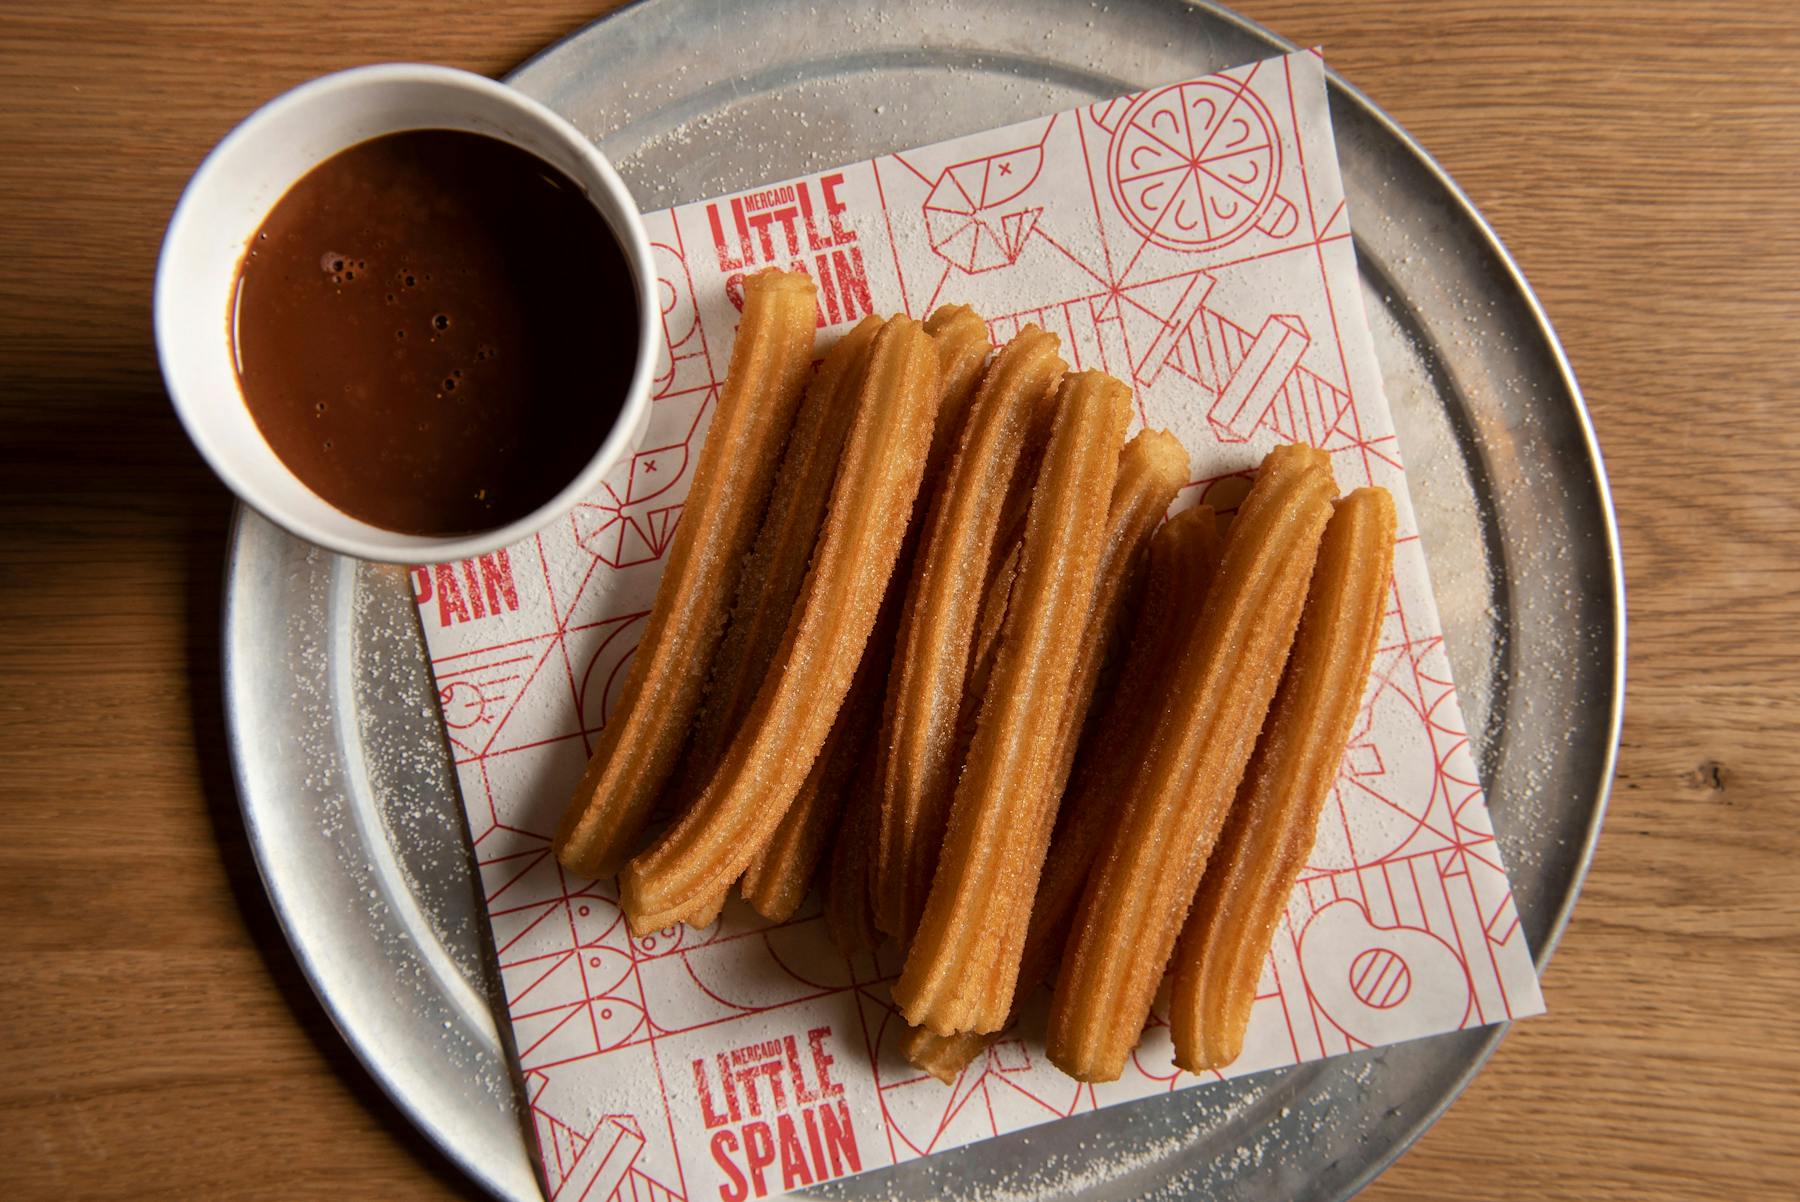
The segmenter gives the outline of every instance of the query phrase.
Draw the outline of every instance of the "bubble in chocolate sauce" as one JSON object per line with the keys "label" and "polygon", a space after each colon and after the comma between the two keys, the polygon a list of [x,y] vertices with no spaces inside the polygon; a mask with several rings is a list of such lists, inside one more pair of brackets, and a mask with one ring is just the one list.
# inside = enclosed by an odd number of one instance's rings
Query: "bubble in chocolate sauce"
{"label": "bubble in chocolate sauce", "polygon": [[433,320],[433,324],[435,328],[441,331],[449,328],[450,322],[449,316],[441,313],[434,316]]}

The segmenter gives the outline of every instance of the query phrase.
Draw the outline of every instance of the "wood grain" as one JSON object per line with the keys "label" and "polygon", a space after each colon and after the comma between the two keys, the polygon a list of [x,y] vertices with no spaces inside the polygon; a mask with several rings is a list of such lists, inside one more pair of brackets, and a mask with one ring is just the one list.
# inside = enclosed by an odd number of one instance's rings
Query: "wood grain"
{"label": "wood grain", "polygon": [[[1562,1197],[1652,1199],[1789,1196],[1800,1173],[1800,1040],[1789,1012],[1800,994],[1800,886],[1796,886],[1800,617],[1800,408],[1800,20],[1787,2],[1697,3],[1255,0],[1244,9],[1298,42],[1312,43],[1421,139],[1469,191],[1520,260],[1563,337],[1593,409],[1620,510],[1632,618],[1628,717],[1612,811],[1586,893],[1545,981],[1551,1014],[1519,1025],[1465,1098],[1366,1195],[1378,1199]],[[176,427],[155,372],[148,303],[158,238],[185,178],[209,146],[258,101],[308,77],[355,62],[419,58],[497,73],[608,6],[593,3],[145,2],[14,0],[0,9],[0,538],[0,781],[0,976],[10,993],[0,1026],[0,1197],[474,1197],[369,1083],[306,988],[276,928],[247,854],[222,747],[216,628],[227,500]]]}

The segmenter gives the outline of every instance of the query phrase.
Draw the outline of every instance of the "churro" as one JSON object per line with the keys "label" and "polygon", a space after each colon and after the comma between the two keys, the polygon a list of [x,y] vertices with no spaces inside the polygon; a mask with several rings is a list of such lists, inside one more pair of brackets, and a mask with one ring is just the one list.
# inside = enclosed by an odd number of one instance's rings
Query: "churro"
{"label": "churro", "polygon": [[[1050,838],[1079,740],[1103,665],[1111,652],[1122,607],[1137,581],[1149,540],[1186,477],[1188,458],[1178,439],[1166,431],[1143,430],[1120,453],[1100,559],[1095,572],[1084,635],[1080,641],[1055,730],[1053,765],[1048,787],[1052,803],[1043,808],[1041,819],[1046,825],[1034,846],[1042,848]],[[1023,969],[1022,944],[1017,965],[996,963],[991,969],[995,974]],[[978,708],[983,698],[978,692],[965,700],[965,709]],[[1039,982],[1034,978],[1021,987],[1028,991]],[[1022,988],[1014,984],[1015,1009]]]}
{"label": "churro", "polygon": [[731,615],[713,659],[705,696],[668,792],[671,813],[679,814],[689,806],[711,777],[768,672],[801,589],[850,428],[870,346],[882,321],[870,316],[842,336],[825,355],[794,418],[761,528],[739,574]]}
{"label": "churro", "polygon": [[762,917],[779,922],[791,918],[804,899],[824,853],[839,826],[844,803],[880,711],[884,676],[866,652],[831,730],[793,802],[766,843],[747,868],[740,884],[741,895]]}
{"label": "churro", "polygon": [[959,705],[982,595],[996,557],[999,518],[1022,464],[1049,425],[1051,390],[1066,368],[1055,336],[1028,325],[999,352],[982,378],[937,497],[933,499],[907,591],[889,684],[878,758],[881,792],[874,898],[877,926],[895,936],[909,935],[930,885],[929,865],[940,840],[956,778],[955,741]]}
{"label": "churro", "polygon": [[1040,881],[1024,958],[1025,965],[1038,965],[1042,980],[1062,949],[1067,926],[1105,832],[1118,815],[1119,802],[1144,766],[1148,743],[1191,625],[1198,615],[1219,562],[1221,542],[1212,508],[1196,505],[1165,523],[1151,539],[1145,594],[1117,684],[1103,709],[1083,734]]}
{"label": "churro", "polygon": [[634,932],[655,930],[704,912],[743,872],[793,801],[830,730],[861,659],[901,546],[924,470],[939,398],[939,363],[932,341],[916,320],[895,316],[876,335],[821,531],[802,590],[775,662],[713,777],[687,812],[621,873],[621,903]]}
{"label": "churro", "polygon": [[[976,728],[982,699],[985,695],[998,650],[1006,612],[1010,600],[1022,549],[1022,543],[1015,540],[995,570],[982,597],[958,711],[958,725],[953,754],[953,763],[962,763]],[[927,879],[935,871],[936,857],[935,853],[924,856],[922,867]],[[940,845],[942,831],[936,832]]]}
{"label": "churro", "polygon": [[777,456],[804,390],[816,332],[815,286],[804,273],[769,270],[745,281],[743,315],[727,373],[670,549],[654,603],[615,710],[598,735],[590,762],[567,808],[553,845],[559,860],[568,870],[588,877],[611,873],[628,857],[650,811],[671,774],[704,690],[708,669],[727,620],[735,570],[756,536],[775,476]]}
{"label": "churro", "polygon": [[[1084,636],[1076,651],[1075,664],[1057,721],[1054,764],[1049,786],[1052,798],[1061,798],[1102,667],[1112,651],[1122,609],[1138,577],[1151,536],[1186,477],[1188,458],[1178,439],[1166,431],[1143,430],[1121,452]],[[984,599],[961,710],[964,719],[956,750],[956,762],[961,763],[971,743],[997,650],[1000,630],[1022,546],[1015,544]],[[1045,808],[1046,821],[1055,819],[1056,805]],[[927,868],[935,870],[936,858],[931,856]]]}
{"label": "churro", "polygon": [[926,320],[925,329],[936,345],[940,362],[942,398],[934,428],[931,451],[927,464],[927,481],[931,480],[941,473],[954,449],[981,380],[984,368],[993,349],[984,319],[968,305],[948,305],[939,306]]}
{"label": "churro", "polygon": [[1259,741],[1201,881],[1173,959],[1170,1016],[1176,1064],[1191,1072],[1225,1067],[1241,1053],[1260,974],[1291,891],[1313,843],[1320,811],[1329,793],[1361,703],[1384,616],[1393,558],[1396,510],[1384,488],[1360,488],[1338,503],[1324,533],[1290,659]]}
{"label": "churro", "polygon": [[1187,479],[1189,456],[1177,438],[1166,430],[1145,429],[1132,438],[1120,452],[1118,472],[1109,506],[1107,526],[1084,637],[1078,648],[1075,668],[1058,727],[1058,758],[1051,786],[1057,795],[1063,793],[1103,665],[1116,644],[1124,604],[1143,566],[1147,549],[1171,502]]}
{"label": "churro", "polygon": [[844,954],[874,949],[880,939],[869,891],[877,817],[875,745],[882,720],[882,703],[908,584],[925,524],[926,498],[935,496],[993,348],[984,319],[966,304],[944,304],[925,320],[925,331],[937,347],[942,392],[919,496],[893,573],[851,689],[871,688],[874,701],[833,724],[818,758],[846,758],[856,768],[843,786],[848,797],[840,802],[824,892],[826,924]]}
{"label": "churro", "polygon": [[1140,768],[1123,794],[1085,883],[1054,991],[1047,1045],[1050,1059],[1078,1081],[1116,1080],[1140,1034],[1202,870],[1252,750],[1292,643],[1335,488],[1326,454],[1300,445],[1270,451],[1232,524],[1216,578],[1183,647],[1167,694],[1142,751]]}
{"label": "churro", "polygon": [[948,1085],[953,1085],[967,1066],[999,1037],[1000,1032],[984,1033],[963,1032],[950,1035],[940,1035],[925,1027],[909,1027],[901,1037],[900,1052],[908,1063]]}
{"label": "churro", "polygon": [[[1067,778],[1081,730],[1104,666],[1113,648],[1121,614],[1154,529],[1184,481],[1188,459],[1178,440],[1166,431],[1143,430],[1122,450],[1092,607],[1068,695],[1059,718],[1058,743],[1061,750],[1051,789],[1060,795]],[[960,764],[972,738],[1000,642],[1000,636],[1022,550],[1021,538],[1015,539],[990,578],[981,603],[959,713],[959,730],[953,761]],[[1005,537],[1008,516],[1004,507],[1000,527]],[[935,871],[935,855],[927,863],[927,872]],[[1019,490],[1028,503],[1030,489]]]}
{"label": "churro", "polygon": [[1020,560],[995,666],[972,744],[952,801],[948,830],[922,919],[893,994],[907,1020],[942,1034],[997,1031],[1009,1013],[1021,950],[1057,798],[1052,789],[1058,730],[1040,716],[1059,713],[1076,665],[1106,536],[1108,510],[1131,400],[1127,386],[1098,372],[1067,375],[1056,390],[1056,416],[1034,488]]}
{"label": "churro", "polygon": [[[1199,505],[1166,522],[1150,539],[1142,598],[1135,622],[1123,617],[1119,626],[1130,626],[1128,646],[1113,689],[1103,704],[1096,696],[1096,716],[1081,733],[1080,748],[1041,873],[1021,956],[1012,1019],[1031,990],[1049,978],[1065,943],[1069,921],[1108,821],[1115,815],[1115,801],[1141,765],[1143,737],[1151,725],[1189,624],[1199,609],[1218,561],[1219,541],[1212,509]],[[922,1027],[908,1031],[901,1050],[910,1063],[949,1083],[994,1037],[990,1035],[937,1036]]]}
{"label": "churro", "polygon": [[856,772],[851,781],[826,875],[824,907],[827,929],[835,946],[846,955],[875,949],[881,934],[875,926],[871,895],[871,869],[876,840],[878,797],[874,769],[873,736],[863,742]]}

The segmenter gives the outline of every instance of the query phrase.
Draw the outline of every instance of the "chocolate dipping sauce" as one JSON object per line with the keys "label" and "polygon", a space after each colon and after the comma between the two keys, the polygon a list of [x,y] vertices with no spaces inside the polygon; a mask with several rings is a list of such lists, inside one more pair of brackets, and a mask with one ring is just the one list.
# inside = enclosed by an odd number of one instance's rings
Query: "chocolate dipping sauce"
{"label": "chocolate dipping sauce", "polygon": [[527,515],[567,485],[595,453],[615,421],[634,367],[637,316],[632,274],[611,229],[575,183],[538,157],[500,140],[459,130],[415,130],[378,137],[339,152],[292,186],[268,215],[241,263],[232,321],[241,393],[265,440],[301,481],[346,514],[393,531],[444,536],[492,528]]}

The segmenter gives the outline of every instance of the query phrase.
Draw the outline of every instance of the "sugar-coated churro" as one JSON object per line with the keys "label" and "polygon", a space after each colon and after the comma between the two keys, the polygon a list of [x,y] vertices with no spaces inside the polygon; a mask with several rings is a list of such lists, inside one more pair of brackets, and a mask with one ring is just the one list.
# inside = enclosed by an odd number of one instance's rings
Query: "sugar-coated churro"
{"label": "sugar-coated churro", "polygon": [[826,877],[824,906],[827,929],[835,946],[846,955],[874,950],[881,936],[875,925],[871,895],[871,870],[876,841],[878,795],[874,770],[873,731],[865,742],[844,803],[840,825],[834,839]]}
{"label": "sugar-coated churro", "polygon": [[[1186,477],[1188,457],[1177,439],[1166,431],[1143,430],[1121,452],[1087,622],[1057,722],[1054,766],[1049,785],[1051,797],[1061,798],[1102,667],[1111,652],[1123,604],[1136,581],[1151,536]],[[1016,543],[985,596],[961,711],[964,718],[955,754],[960,764],[970,745],[997,650],[1000,626],[1011,591],[1021,545]],[[1045,821],[1054,820],[1056,805],[1044,808]],[[1035,978],[1023,987],[1035,987]]]}
{"label": "sugar-coated churro", "polygon": [[1035,483],[1014,591],[981,717],[953,798],[949,826],[926,906],[893,994],[907,1020],[942,1034],[997,1031],[1009,1013],[1018,961],[1049,833],[1058,732],[1042,715],[1059,713],[1076,665],[1106,536],[1107,514],[1130,405],[1130,389],[1099,372],[1068,375],[1057,388],[1055,421]]}
{"label": "sugar-coated churro", "polygon": [[965,699],[978,705],[997,654],[1006,611],[1010,601],[1022,553],[1022,540],[1013,544],[1001,560],[989,581],[982,600],[971,650],[969,671],[966,676]]}
{"label": "sugar-coated churro", "polygon": [[[1007,607],[1010,601],[1022,549],[1022,541],[1015,541],[1000,561],[992,576],[982,597],[959,706],[957,730],[952,762],[961,764],[972,739],[997,654]],[[928,847],[921,866],[927,877],[935,870],[936,856]],[[932,834],[941,845],[942,829],[935,826]]]}
{"label": "sugar-coated churro", "polygon": [[746,868],[738,887],[742,897],[760,916],[775,922],[785,922],[799,909],[836,826],[845,791],[856,766],[840,749],[837,754],[824,754],[832,745],[828,742],[814,763],[795,798],[761,850]]}
{"label": "sugar-coated churro", "polygon": [[925,1027],[909,1027],[901,1037],[900,1052],[909,1064],[929,1074],[947,1085],[953,1085],[964,1070],[999,1037],[999,1032],[977,1034],[969,1031],[942,1036]]}
{"label": "sugar-coated churro", "polygon": [[1330,791],[1363,696],[1385,612],[1392,567],[1396,516],[1392,498],[1383,488],[1360,488],[1338,503],[1324,533],[1293,650],[1262,733],[1194,899],[1173,958],[1170,1018],[1177,1065],[1193,1073],[1233,1063],[1242,1049],[1258,981],[1290,893],[1312,847],[1320,812]]}
{"label": "sugar-coated churro", "polygon": [[1198,615],[1219,562],[1221,545],[1213,510],[1207,506],[1195,506],[1169,520],[1152,538],[1145,594],[1116,687],[1102,710],[1084,731],[1042,873],[1023,960],[1045,979],[1064,945],[1067,926],[1106,830],[1118,816],[1120,803],[1134,778],[1143,771],[1147,746],[1188,634]]}
{"label": "sugar-coated churro", "polygon": [[[1042,822],[1054,823],[1101,669],[1112,650],[1121,609],[1136,583],[1149,540],[1186,477],[1188,457],[1178,440],[1166,431],[1143,430],[1121,452],[1083,637],[1079,643],[1056,727],[1051,774],[1048,787],[1052,803],[1042,809]],[[1022,950],[1016,964],[996,962],[990,970],[997,974],[1024,970]],[[1054,828],[1048,825],[1033,846],[1044,847]],[[965,709],[980,705],[983,698],[978,693],[965,700]],[[1021,985],[1013,985],[1016,1010]],[[1023,988],[1034,988],[1038,982],[1034,976]]]}
{"label": "sugar-coated churro", "polygon": [[[1095,716],[1086,726],[1040,877],[1019,966],[1012,1021],[1029,991],[1050,977],[1066,941],[1069,920],[1106,827],[1116,814],[1115,802],[1142,763],[1142,748],[1188,628],[1200,607],[1218,561],[1220,544],[1212,509],[1198,505],[1167,521],[1151,538],[1141,605],[1135,621],[1121,620],[1130,627],[1128,649],[1111,695],[1103,702],[1095,697]],[[966,1034],[944,1037],[919,1027],[908,1032],[901,1050],[910,1063],[949,1083],[994,1037]]]}
{"label": "sugar-coated churro", "polygon": [[[1095,615],[1090,617],[1087,640],[1082,644],[1070,693],[1059,720],[1059,739],[1067,754],[1055,779],[1059,792],[1095,686],[1112,647],[1120,608],[1126,599],[1136,563],[1154,527],[1180,485],[1188,461],[1177,439],[1165,431],[1145,431],[1130,441],[1121,456],[1101,566],[1096,580]],[[1010,491],[996,526],[1002,534],[999,546],[1011,548],[997,559],[982,597],[959,710],[959,724],[952,762],[960,764],[972,739],[993,665],[1022,550],[1023,527],[1032,492],[1030,475]],[[927,866],[927,874],[935,870],[935,855]]]}
{"label": "sugar-coated churro", "polygon": [[[825,885],[827,923],[835,941],[847,953],[874,947],[880,936],[874,925],[868,883],[875,837],[874,816],[860,799],[875,789],[874,748],[882,717],[882,702],[906,592],[924,526],[929,497],[935,495],[992,350],[984,320],[967,305],[943,305],[924,322],[939,355],[942,392],[924,477],[895,570],[866,648],[853,691],[869,688],[874,704],[847,709],[834,724],[819,759],[852,767],[840,792],[850,795],[834,804],[827,799],[823,811],[834,812]],[[746,888],[766,888],[746,875]]]}
{"label": "sugar-coated churro", "polygon": [[1124,794],[1085,883],[1054,990],[1047,1046],[1051,1060],[1078,1081],[1116,1080],[1139,1036],[1207,857],[1244,769],[1288,655],[1335,488],[1326,454],[1304,446],[1283,446],[1269,453],[1232,525],[1219,569],[1197,622],[1184,642],[1175,675],[1143,750],[1141,767]]}
{"label": "sugar-coated churro", "polygon": [[760,530],[739,572],[731,614],[713,659],[704,698],[668,790],[671,811],[678,815],[692,802],[711,777],[768,672],[801,589],[851,424],[871,342],[883,322],[870,316],[843,335],[824,356],[793,421]]}
{"label": "sugar-coated churro", "polygon": [[940,365],[931,339],[914,319],[895,316],[875,337],[827,512],[798,603],[770,672],[710,782],[679,822],[627,865],[620,878],[622,906],[634,931],[653,931],[703,911],[735,882],[790,806],[830,730],[860,662],[901,546],[926,463],[939,396]]}
{"label": "sugar-coated churro", "polygon": [[943,397],[936,420],[927,468],[928,482],[940,474],[947,465],[980,383],[985,365],[993,349],[984,319],[968,305],[948,305],[939,306],[926,320],[925,328],[937,347],[940,362]]}
{"label": "sugar-coated churro", "polygon": [[841,820],[843,807],[880,711],[884,678],[877,662],[866,653],[830,731],[797,796],[762,849],[751,862],[740,883],[741,896],[762,916],[773,921],[786,921],[798,910]]}
{"label": "sugar-coated churro", "polygon": [[704,690],[708,669],[726,623],[735,572],[757,533],[775,476],[777,458],[804,390],[815,338],[816,304],[814,285],[804,273],[769,270],[745,281],[743,314],[727,374],[668,555],[656,597],[619,700],[596,742],[589,765],[567,808],[554,843],[557,858],[571,871],[588,877],[612,873],[630,855],[652,807],[671,774]]}
{"label": "sugar-coated churro", "polygon": [[1133,437],[1120,452],[1118,474],[1109,505],[1107,527],[1084,638],[1077,651],[1076,664],[1058,728],[1059,754],[1051,788],[1060,796],[1067,781],[1102,668],[1116,644],[1124,604],[1142,567],[1152,537],[1186,478],[1190,459],[1178,439],[1167,430],[1143,430]]}
{"label": "sugar-coated churro", "polygon": [[909,934],[930,886],[929,863],[940,840],[956,778],[954,754],[958,710],[983,591],[997,556],[998,523],[1019,468],[1049,425],[1051,391],[1066,368],[1055,336],[1028,325],[998,353],[982,378],[940,489],[933,499],[907,591],[887,696],[878,760],[881,794],[874,900],[878,927],[899,937]]}

